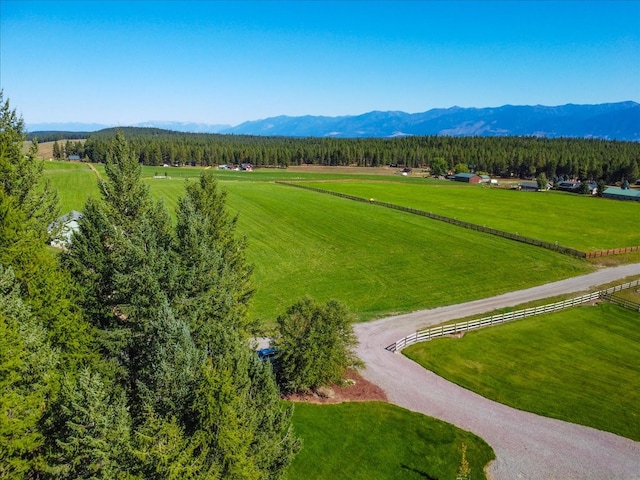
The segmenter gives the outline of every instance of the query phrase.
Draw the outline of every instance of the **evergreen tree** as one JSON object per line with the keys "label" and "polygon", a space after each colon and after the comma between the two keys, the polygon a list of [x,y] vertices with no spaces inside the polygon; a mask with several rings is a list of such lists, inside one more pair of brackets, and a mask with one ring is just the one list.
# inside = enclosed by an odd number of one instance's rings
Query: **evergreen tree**
{"label": "evergreen tree", "polygon": [[57,354],[48,343],[45,329],[36,322],[20,295],[20,289],[11,269],[4,269],[0,263],[0,478],[26,478],[32,476],[39,463],[38,459],[44,438],[38,426],[44,405],[55,388],[57,363],[59,359]]}
{"label": "evergreen tree", "polygon": [[201,440],[211,450],[211,459],[219,467],[224,479],[237,479],[274,480],[285,478],[286,469],[301,446],[293,434],[290,419],[293,410],[282,406],[269,364],[261,362],[257,357],[234,332],[221,330],[215,337],[218,341],[215,355],[210,356],[203,367],[203,381],[200,385],[194,406],[194,412],[198,419],[199,428],[193,437]]}
{"label": "evergreen tree", "polygon": [[58,215],[58,201],[57,194],[48,183],[41,184],[42,178],[41,174],[43,167],[42,161],[36,159],[37,149],[37,142],[34,141],[27,155],[22,152],[23,143],[26,139],[23,119],[17,116],[16,111],[11,109],[9,100],[4,101],[2,89],[0,92],[0,188],[6,195],[14,198],[17,204],[25,213],[27,220],[36,222],[35,228],[46,233],[46,228]]}
{"label": "evergreen tree", "polygon": [[69,374],[65,376],[59,396],[51,408],[46,422],[49,442],[47,456],[49,466],[46,471],[53,479],[102,479],[133,478],[129,473],[131,468],[130,421],[123,392],[117,389],[109,382],[105,382],[99,374],[83,369],[76,378]]}
{"label": "evergreen tree", "polygon": [[[291,411],[280,406],[278,389],[269,366],[260,362],[248,344],[247,305],[252,293],[250,285],[251,268],[245,263],[244,240],[235,238],[235,219],[226,213],[224,197],[210,175],[203,175],[198,184],[189,184],[179,206],[177,228],[173,229],[166,209],[161,202],[153,202],[141,177],[140,165],[122,135],[115,136],[106,164],[107,179],[101,183],[101,199],[88,201],[77,233],[63,261],[81,285],[82,303],[99,332],[105,358],[118,369],[114,378],[125,392],[133,433],[131,474],[164,478],[204,478],[281,479],[296,451],[298,442],[291,430]],[[88,435],[86,442],[93,444],[93,433],[83,430],[73,437]],[[169,442],[166,451],[159,441]],[[72,444],[65,439],[61,446]]]}
{"label": "evergreen tree", "polygon": [[54,159],[59,160],[62,158],[62,154],[60,148],[60,146],[57,140],[53,142],[53,157]]}
{"label": "evergreen tree", "polygon": [[236,217],[231,217],[226,209],[225,202],[226,193],[220,191],[212,174],[208,172],[202,174],[198,183],[187,183],[185,197],[179,200],[176,232],[179,269],[178,291],[173,303],[178,314],[188,319],[197,342],[202,347],[206,347],[211,337],[210,326],[223,321],[229,328],[237,329],[244,334],[250,333],[255,326],[248,324],[246,310],[253,293],[251,281],[252,268],[247,264],[245,256],[246,240],[235,238]]}

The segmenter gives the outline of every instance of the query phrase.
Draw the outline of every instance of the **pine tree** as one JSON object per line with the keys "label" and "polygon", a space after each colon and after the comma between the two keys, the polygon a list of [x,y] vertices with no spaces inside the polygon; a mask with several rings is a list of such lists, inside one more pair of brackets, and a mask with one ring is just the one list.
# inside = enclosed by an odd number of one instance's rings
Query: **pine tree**
{"label": "pine tree", "polygon": [[251,333],[254,326],[247,322],[246,310],[253,293],[251,281],[252,268],[247,264],[245,256],[246,241],[235,237],[237,217],[231,217],[225,208],[226,193],[220,191],[212,174],[208,172],[202,174],[198,183],[187,183],[185,197],[179,200],[176,232],[177,242],[176,249],[179,265],[179,289],[173,302],[177,313],[188,318],[196,340],[200,346],[206,346],[209,340],[208,326],[222,321],[230,328],[237,329],[244,334]]}
{"label": "pine tree", "polygon": [[103,479],[130,478],[129,472],[131,468],[130,421],[123,392],[109,382],[105,382],[101,375],[84,368],[76,378],[70,374],[65,376],[60,393],[54,404],[50,409],[46,422],[48,435],[48,446],[47,459],[49,463],[46,473],[57,479]]}
{"label": "pine tree", "polygon": [[46,330],[36,322],[20,294],[20,289],[12,270],[3,268],[0,263],[0,478],[26,478],[32,475],[38,464],[38,459],[44,438],[38,426],[42,413],[44,404],[55,388],[56,378],[56,368],[59,357],[47,342]]}
{"label": "pine tree", "polygon": [[51,187],[48,182],[42,182],[43,163],[36,158],[37,150],[37,142],[33,142],[27,156],[22,151],[23,143],[26,139],[23,119],[17,116],[16,111],[11,109],[9,100],[4,101],[2,89],[0,92],[0,188],[6,195],[14,198],[17,204],[25,213],[27,220],[36,222],[35,229],[45,232],[47,227],[58,215],[58,199],[57,194]]}
{"label": "pine tree", "polygon": [[[219,192],[212,176],[204,175],[198,184],[189,184],[178,209],[178,226],[173,230],[166,208],[159,202],[153,202],[142,179],[140,166],[123,136],[116,135],[106,162],[107,179],[101,183],[101,199],[88,201],[77,232],[63,262],[80,284],[82,303],[98,331],[106,360],[117,367],[115,378],[125,393],[133,432],[131,474],[161,478],[204,478],[281,479],[297,449],[298,441],[292,433],[291,410],[281,407],[277,387],[269,366],[260,362],[246,341],[250,328],[245,314],[252,291],[250,281],[251,268],[246,264],[244,240],[235,238],[235,219],[226,213],[224,194]],[[65,440],[59,445],[94,445],[92,432],[77,429],[73,435],[75,443]],[[65,403],[76,398],[69,392]],[[168,441],[167,451],[159,442]],[[113,400],[101,402],[109,408]],[[96,383],[91,380],[81,391]]]}

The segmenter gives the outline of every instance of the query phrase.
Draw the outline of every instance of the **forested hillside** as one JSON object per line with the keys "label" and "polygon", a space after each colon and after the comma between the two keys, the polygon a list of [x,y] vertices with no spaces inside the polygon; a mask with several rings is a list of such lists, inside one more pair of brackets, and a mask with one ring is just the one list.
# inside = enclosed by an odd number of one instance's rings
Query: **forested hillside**
{"label": "forested hillside", "polygon": [[[550,139],[534,137],[467,137],[421,136],[386,139],[356,139],[271,137],[206,134],[188,134],[157,129],[133,128],[121,128],[122,132],[130,143],[140,163],[147,165],[210,165],[251,163],[255,166],[287,167],[291,165],[312,164],[334,166],[346,165],[375,166],[394,164],[411,167],[429,167],[436,173],[445,173],[461,163],[476,171],[504,177],[536,177],[543,173],[550,179],[562,176],[574,178],[597,180],[601,179],[610,184],[626,179],[632,182],[640,176],[640,143],[587,139]],[[94,162],[105,162],[111,139],[116,135],[116,129],[108,129],[90,135],[83,145],[78,142],[70,142],[71,152]]]}

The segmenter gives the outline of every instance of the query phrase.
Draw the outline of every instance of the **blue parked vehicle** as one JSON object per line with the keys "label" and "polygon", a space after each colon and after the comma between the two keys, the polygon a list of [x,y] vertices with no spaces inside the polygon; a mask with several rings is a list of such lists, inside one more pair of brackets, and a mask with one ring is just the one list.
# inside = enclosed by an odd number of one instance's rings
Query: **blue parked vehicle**
{"label": "blue parked vehicle", "polygon": [[276,349],[272,347],[268,347],[260,350],[259,349],[257,353],[259,358],[264,361],[269,361],[267,362],[273,363],[277,354],[277,349]]}

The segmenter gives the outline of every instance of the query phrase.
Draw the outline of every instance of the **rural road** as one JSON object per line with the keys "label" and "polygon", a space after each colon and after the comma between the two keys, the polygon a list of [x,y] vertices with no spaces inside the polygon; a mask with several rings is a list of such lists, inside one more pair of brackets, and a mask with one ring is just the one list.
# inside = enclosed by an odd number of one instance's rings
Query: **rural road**
{"label": "rural road", "polygon": [[488,477],[495,480],[640,480],[640,443],[602,431],[524,412],[489,400],[454,384],[426,370],[402,355],[385,350],[386,346],[423,327],[476,314],[487,313],[495,309],[519,304],[560,294],[582,292],[594,287],[640,273],[640,263],[602,269],[590,274],[472,302],[420,311],[355,325],[355,331],[359,340],[358,355],[365,363],[361,376],[384,389],[391,403],[446,421],[480,436],[492,446],[497,458],[489,467]]}

